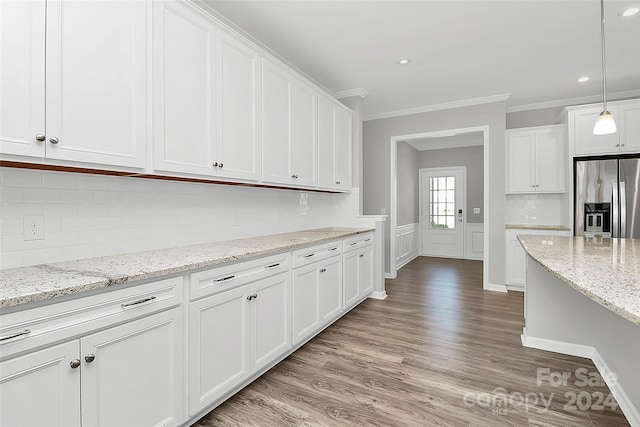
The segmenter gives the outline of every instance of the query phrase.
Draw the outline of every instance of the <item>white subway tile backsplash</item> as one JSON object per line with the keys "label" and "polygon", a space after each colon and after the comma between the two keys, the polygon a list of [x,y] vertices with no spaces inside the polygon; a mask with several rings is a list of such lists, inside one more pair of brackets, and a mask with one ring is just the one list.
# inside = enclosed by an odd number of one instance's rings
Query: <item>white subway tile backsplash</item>
{"label": "white subway tile backsplash", "polygon": [[2,187],[19,187],[23,188],[28,187],[42,187],[42,172],[36,171],[7,168],[2,168],[1,174],[2,178]]}
{"label": "white subway tile backsplash", "polygon": [[59,203],[61,200],[61,195],[60,190],[56,189],[46,188],[24,188],[23,193],[23,201],[26,203]]}
{"label": "white subway tile backsplash", "polygon": [[[142,251],[175,246],[181,246],[296,230],[332,226],[337,211],[344,215],[347,209],[342,206],[349,196],[332,194],[308,193],[308,215],[300,215],[299,191],[139,179],[135,178],[1,168],[2,184],[0,188],[1,240],[1,267],[7,268],[51,262]],[[24,241],[22,228],[24,215],[39,215],[45,216],[45,239],[40,241]]]}

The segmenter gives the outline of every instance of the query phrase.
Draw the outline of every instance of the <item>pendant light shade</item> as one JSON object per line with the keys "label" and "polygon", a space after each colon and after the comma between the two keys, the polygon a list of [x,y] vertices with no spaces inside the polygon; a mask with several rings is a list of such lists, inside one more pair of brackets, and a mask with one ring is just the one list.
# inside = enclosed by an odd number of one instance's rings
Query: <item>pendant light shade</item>
{"label": "pendant light shade", "polygon": [[606,72],[605,49],[605,25],[604,4],[604,0],[601,0],[601,55],[602,63],[603,85],[603,110],[598,117],[595,123],[593,131],[593,135],[605,135],[617,132],[617,127],[614,119],[610,112],[607,110],[606,91]]}
{"label": "pendant light shade", "polygon": [[617,132],[617,127],[614,119],[610,112],[606,110],[602,111],[596,120],[593,132],[594,135],[606,135],[611,134]]}

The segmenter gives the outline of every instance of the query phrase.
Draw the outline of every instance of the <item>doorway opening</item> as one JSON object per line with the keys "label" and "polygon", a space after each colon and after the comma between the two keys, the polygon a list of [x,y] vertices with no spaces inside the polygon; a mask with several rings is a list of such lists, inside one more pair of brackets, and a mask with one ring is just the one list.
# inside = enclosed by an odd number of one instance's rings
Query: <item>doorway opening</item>
{"label": "doorway opening", "polygon": [[[443,219],[444,223],[451,222],[454,217],[459,225],[458,210],[462,209],[462,228],[474,229],[478,231],[471,238],[468,229],[462,239],[464,250],[472,243],[480,248],[480,257],[475,259],[483,259],[483,288],[490,289],[488,277],[489,255],[489,223],[488,219],[490,215],[489,197],[489,125],[482,126],[454,129],[395,136],[390,139],[390,160],[391,194],[389,218],[390,239],[389,240],[390,270],[386,277],[395,278],[399,267],[396,262],[404,250],[404,241],[396,235],[402,227],[398,227],[398,143],[405,142],[415,147],[420,146],[419,151],[477,146],[483,146],[479,149],[482,154],[482,168],[481,177],[475,180],[482,190],[482,222],[469,221],[465,198],[461,208],[455,208],[451,218],[447,217],[450,212],[444,212]],[[418,230],[419,236],[418,240],[420,247],[417,253],[426,255],[433,253],[430,249],[423,251],[422,230]],[[434,242],[451,240],[451,237],[438,236]],[[424,210],[424,202],[420,200],[420,210]],[[420,189],[420,198],[427,198]],[[450,206],[440,206],[445,210],[449,210]],[[438,165],[431,165],[424,168],[432,168]],[[446,255],[450,257],[459,257],[455,255]],[[445,166],[459,166],[451,164]],[[421,218],[423,213],[418,213]],[[475,204],[469,208],[476,207]],[[445,194],[445,204],[447,203]]]}

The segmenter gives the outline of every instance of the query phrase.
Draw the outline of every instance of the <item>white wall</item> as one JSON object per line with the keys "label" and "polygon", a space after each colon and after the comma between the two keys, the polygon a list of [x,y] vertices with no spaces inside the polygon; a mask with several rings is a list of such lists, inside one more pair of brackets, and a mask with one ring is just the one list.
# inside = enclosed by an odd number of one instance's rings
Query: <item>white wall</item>
{"label": "white wall", "polygon": [[[309,192],[306,208],[300,205],[300,191],[152,180],[146,179],[7,168],[0,168],[0,235],[0,268],[7,268],[194,244],[320,227],[345,225],[344,218],[357,215],[358,191],[351,194],[336,194]],[[23,219],[25,215],[43,215],[45,223],[45,240],[25,241],[23,235]]]}

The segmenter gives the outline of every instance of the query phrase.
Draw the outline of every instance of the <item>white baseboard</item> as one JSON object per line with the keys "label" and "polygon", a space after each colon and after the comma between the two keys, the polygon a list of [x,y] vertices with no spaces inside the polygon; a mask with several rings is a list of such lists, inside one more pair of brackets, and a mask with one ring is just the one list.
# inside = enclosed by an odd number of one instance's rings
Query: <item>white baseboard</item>
{"label": "white baseboard", "polygon": [[384,291],[376,291],[372,292],[369,296],[369,298],[381,300],[383,300],[387,298],[387,295],[386,290]]}
{"label": "white baseboard", "polygon": [[393,273],[395,274],[385,272],[384,274],[384,278],[387,279],[393,279],[397,278],[397,273]]}
{"label": "white baseboard", "polygon": [[397,265],[397,270],[401,269],[403,267],[410,262],[417,258],[419,255],[418,249],[415,249],[415,250],[411,252],[401,259]]}
{"label": "white baseboard", "polygon": [[488,283],[483,285],[483,289],[486,290],[497,292],[501,292],[506,293],[508,288],[504,285],[494,284]]}
{"label": "white baseboard", "polygon": [[523,346],[537,349],[587,358],[591,359],[597,369],[612,393],[625,416],[632,427],[640,427],[640,412],[622,388],[615,378],[609,375],[612,371],[607,365],[595,347],[558,341],[528,336],[526,332],[526,328],[523,328],[523,332],[521,336],[521,341]]}
{"label": "white baseboard", "polygon": [[506,287],[508,291],[512,291],[523,292],[525,291],[525,289],[524,285],[512,284],[507,284]]}

